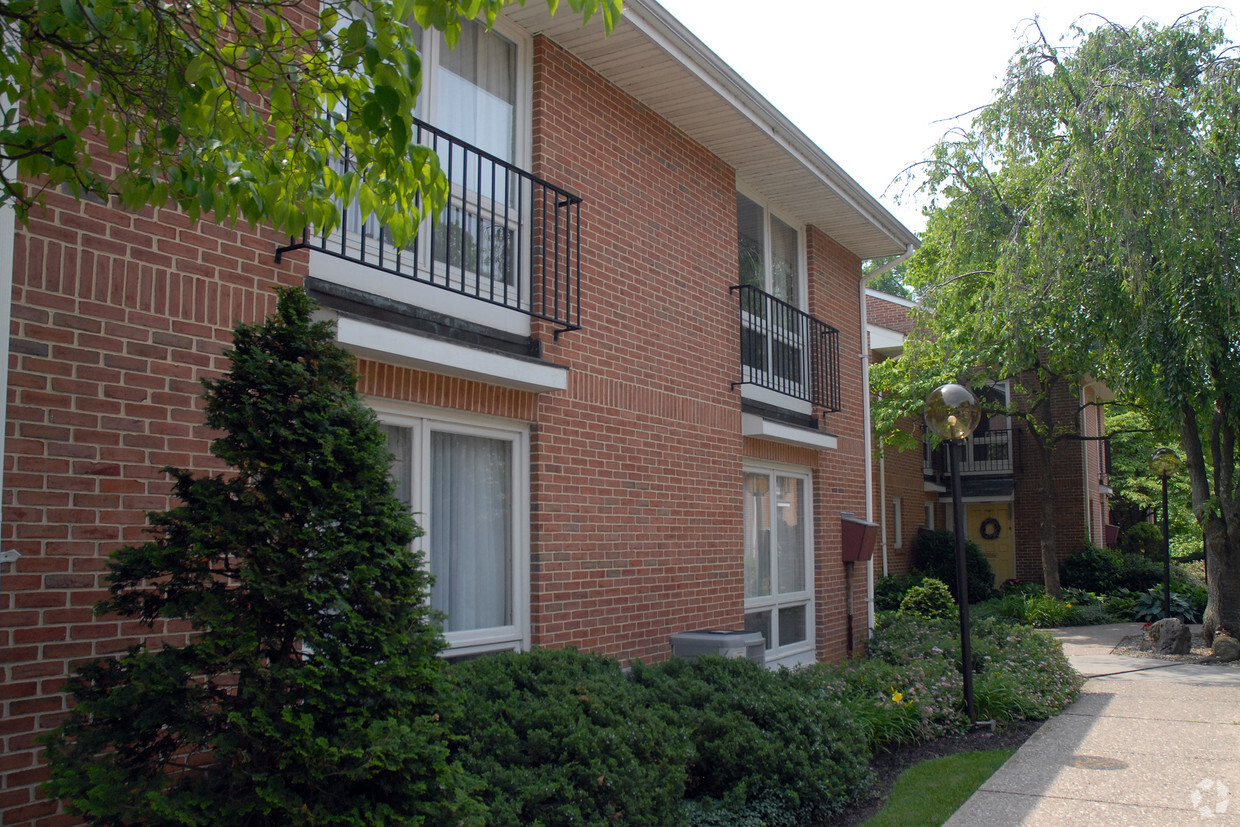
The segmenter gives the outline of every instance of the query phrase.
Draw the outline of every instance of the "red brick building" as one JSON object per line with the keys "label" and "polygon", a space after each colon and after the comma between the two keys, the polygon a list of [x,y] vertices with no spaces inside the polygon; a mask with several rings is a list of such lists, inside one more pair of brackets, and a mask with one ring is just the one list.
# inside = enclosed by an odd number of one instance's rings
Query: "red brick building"
{"label": "red brick building", "polygon": [[[1038,583],[1043,579],[1040,544],[1041,505],[1040,458],[1030,437],[1005,416],[990,416],[967,441],[960,471],[967,537],[978,544],[990,560],[998,584],[1011,577]],[[1108,544],[1109,494],[1104,411],[1102,403],[1114,397],[1101,383],[1089,382],[1069,393],[1066,389],[1053,400],[1054,416],[1080,439],[1062,441],[1055,450],[1055,535],[1060,559],[1082,550],[1086,542],[1101,546]],[[875,488],[875,520],[881,524],[875,567],[878,575],[904,573],[912,569],[911,543],[919,528],[952,528],[951,477],[944,452],[924,446],[921,451],[888,451],[876,457]],[[904,337],[913,331],[908,312],[916,305],[906,300],[868,289],[866,296],[869,345],[872,361],[900,356]],[[1011,382],[1003,382],[988,390],[997,406],[1010,402]]]}
{"label": "red brick building", "polygon": [[2,548],[22,555],[0,571],[1,824],[71,824],[36,789],[43,777],[36,737],[56,724],[66,705],[59,687],[75,663],[120,651],[145,631],[134,623],[90,613],[104,592],[105,558],[120,545],[144,540],[145,512],[170,507],[166,465],[215,471],[199,398],[201,379],[224,372],[232,327],[269,314],[277,285],[304,285],[338,326],[339,341],[359,356],[361,390],[385,422],[401,492],[428,533],[422,540],[438,582],[431,599],[447,613],[448,656],[512,648],[571,645],[624,658],[663,659],[675,632],[719,628],[762,631],[770,663],[839,658],[865,635],[869,571],[842,562],[841,514],[872,517],[861,260],[906,252],[917,240],[784,117],[652,0],[631,0],[613,37],[566,14],[552,20],[538,3],[506,13],[492,34],[468,27],[453,53],[431,36],[424,45],[423,141],[436,147],[452,180],[453,205],[410,249],[393,250],[378,227],[353,220],[330,238],[285,239],[266,229],[195,223],[168,209],[128,212],[55,194],[25,228],[0,223],[0,243],[12,245]]}

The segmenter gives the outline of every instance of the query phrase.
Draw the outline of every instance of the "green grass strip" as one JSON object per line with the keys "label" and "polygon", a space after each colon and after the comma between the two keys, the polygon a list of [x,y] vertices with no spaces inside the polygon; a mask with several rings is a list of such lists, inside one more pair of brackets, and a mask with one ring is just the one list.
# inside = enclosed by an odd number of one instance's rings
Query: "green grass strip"
{"label": "green grass strip", "polygon": [[947,821],[955,812],[1016,750],[1008,749],[962,753],[925,761],[908,768],[900,774],[883,809],[866,823],[863,827],[937,827]]}

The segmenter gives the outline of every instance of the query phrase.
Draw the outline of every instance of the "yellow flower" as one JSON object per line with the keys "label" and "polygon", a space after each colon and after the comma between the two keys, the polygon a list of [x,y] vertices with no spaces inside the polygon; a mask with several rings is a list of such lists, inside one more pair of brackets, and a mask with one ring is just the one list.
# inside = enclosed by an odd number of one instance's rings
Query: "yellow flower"
{"label": "yellow flower", "polygon": [[903,697],[902,693],[898,692],[894,692],[891,697],[893,702],[898,703],[903,703]]}

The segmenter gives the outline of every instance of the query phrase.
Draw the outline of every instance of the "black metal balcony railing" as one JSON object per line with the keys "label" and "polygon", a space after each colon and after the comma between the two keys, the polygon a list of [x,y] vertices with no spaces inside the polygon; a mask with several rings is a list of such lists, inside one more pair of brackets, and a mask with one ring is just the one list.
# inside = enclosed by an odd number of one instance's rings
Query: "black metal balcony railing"
{"label": "black metal balcony railing", "polygon": [[[960,470],[962,474],[1011,474],[1015,467],[1016,431],[1009,429],[990,429],[986,433],[972,435],[966,440]],[[923,473],[950,475],[950,467],[946,451],[946,445],[941,443],[932,448],[928,440],[923,443]]]}
{"label": "black metal balcony railing", "polygon": [[[580,329],[580,198],[474,146],[465,143],[429,125],[415,120],[415,141],[435,151],[449,182],[449,204],[436,219],[425,218],[419,232],[404,248],[394,246],[386,229],[372,216],[362,223],[359,204],[342,205],[342,224],[331,233],[312,237],[311,231],[276,251],[277,261],[284,252],[297,249],[312,249],[411,281],[431,285],[554,323],[558,333]],[[352,158],[346,153],[337,163],[340,170],[348,171]]]}
{"label": "black metal balcony railing", "polygon": [[733,385],[752,384],[812,403],[830,411],[840,411],[839,330],[751,285],[738,285],[729,289],[739,294],[740,341],[742,381]]}

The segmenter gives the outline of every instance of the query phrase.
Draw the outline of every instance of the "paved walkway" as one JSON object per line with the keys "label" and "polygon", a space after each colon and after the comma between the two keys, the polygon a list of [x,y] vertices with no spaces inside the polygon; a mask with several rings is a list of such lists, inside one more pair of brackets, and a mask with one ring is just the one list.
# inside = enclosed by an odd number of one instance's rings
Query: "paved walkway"
{"label": "paved walkway", "polygon": [[1240,825],[1240,668],[1179,663],[1109,654],[1123,636],[1140,632],[1140,623],[1049,629],[1062,643],[1072,665],[1089,678],[1078,700],[1062,714],[1046,722],[946,823],[952,827],[994,827],[998,825],[1126,825],[1161,827],[1176,825]]}

